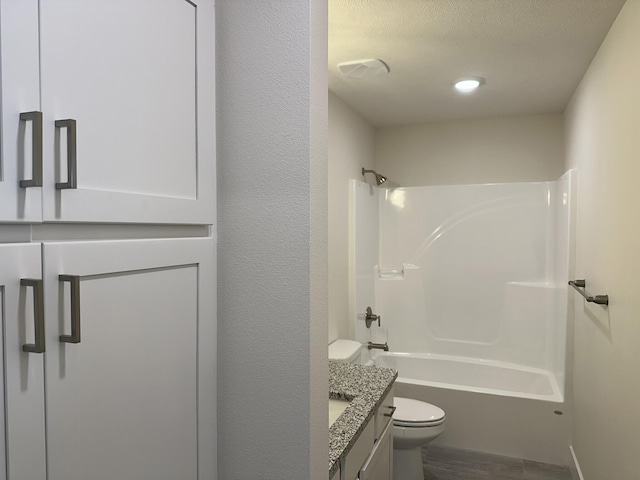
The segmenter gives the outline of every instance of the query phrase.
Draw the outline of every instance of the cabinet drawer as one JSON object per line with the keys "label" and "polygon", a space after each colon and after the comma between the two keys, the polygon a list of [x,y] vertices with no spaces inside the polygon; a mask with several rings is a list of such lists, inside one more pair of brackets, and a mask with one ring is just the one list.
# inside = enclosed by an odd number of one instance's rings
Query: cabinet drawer
{"label": "cabinet drawer", "polygon": [[344,473],[344,477],[341,477],[348,480],[357,478],[360,469],[370,454],[374,444],[374,422],[372,418],[361,433],[355,444],[347,455],[345,461],[341,466]]}
{"label": "cabinet drawer", "polygon": [[393,406],[394,394],[394,390],[393,386],[378,408],[376,413],[375,420],[376,427],[375,428],[375,440],[378,441],[381,437],[386,427],[392,419],[392,414],[394,410]]}

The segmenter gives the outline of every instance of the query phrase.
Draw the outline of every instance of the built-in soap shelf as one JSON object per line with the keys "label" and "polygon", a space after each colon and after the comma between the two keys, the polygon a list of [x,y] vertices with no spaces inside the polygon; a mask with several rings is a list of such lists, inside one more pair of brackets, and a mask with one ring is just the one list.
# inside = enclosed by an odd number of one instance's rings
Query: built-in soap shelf
{"label": "built-in soap shelf", "polygon": [[554,283],[548,282],[542,282],[520,281],[513,281],[511,282],[507,282],[507,285],[535,288],[545,288],[552,289],[557,288],[561,286]]}
{"label": "built-in soap shelf", "polygon": [[395,280],[404,280],[406,271],[410,269],[418,269],[421,267],[411,264],[402,264],[402,269],[385,269],[376,267],[378,279]]}
{"label": "built-in soap shelf", "polygon": [[382,279],[404,279],[404,269],[398,269],[384,270],[380,269],[379,271],[378,269],[378,277]]}

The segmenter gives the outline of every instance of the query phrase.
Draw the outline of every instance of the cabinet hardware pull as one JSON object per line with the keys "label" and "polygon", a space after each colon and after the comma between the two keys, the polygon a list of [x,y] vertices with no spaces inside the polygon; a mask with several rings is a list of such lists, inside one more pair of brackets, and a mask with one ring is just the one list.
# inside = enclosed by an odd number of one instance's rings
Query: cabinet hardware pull
{"label": "cabinet hardware pull", "polygon": [[38,111],[33,111],[29,112],[24,112],[20,113],[20,121],[32,121],[32,178],[30,179],[20,180],[19,184],[21,188],[34,187],[42,187],[43,169],[43,119],[42,112]]}
{"label": "cabinet hardware pull", "polygon": [[35,343],[31,344],[24,344],[22,348],[23,352],[38,353],[45,353],[44,313],[43,281],[40,279],[20,279],[20,286],[26,286],[33,287],[34,315],[34,329]]}
{"label": "cabinet hardware pull", "polygon": [[390,408],[388,409],[392,410],[388,413],[384,413],[383,416],[388,417],[392,417],[395,412],[397,408],[396,406],[390,406],[386,408]]}
{"label": "cabinet hardware pull", "polygon": [[77,189],[77,150],[76,127],[76,119],[64,119],[62,120],[55,120],[55,128],[66,128],[67,132],[67,182],[60,182],[55,184],[55,188],[58,190],[67,189]]}
{"label": "cabinet hardware pull", "polygon": [[80,276],[74,275],[59,275],[59,281],[64,282],[70,282],[71,312],[71,335],[60,335],[60,342],[76,344],[81,342],[80,308]]}

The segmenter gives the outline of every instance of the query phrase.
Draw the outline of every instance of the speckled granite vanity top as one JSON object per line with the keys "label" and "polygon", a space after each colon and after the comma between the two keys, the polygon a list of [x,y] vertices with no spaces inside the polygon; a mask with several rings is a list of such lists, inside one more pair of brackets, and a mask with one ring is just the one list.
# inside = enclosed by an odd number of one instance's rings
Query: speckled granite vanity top
{"label": "speckled granite vanity top", "polygon": [[329,478],[337,471],[339,464],[338,459],[344,458],[356,441],[366,425],[368,420],[372,419],[376,409],[390,390],[397,376],[397,372],[391,369],[329,361],[329,398],[347,400],[351,403],[329,428]]}

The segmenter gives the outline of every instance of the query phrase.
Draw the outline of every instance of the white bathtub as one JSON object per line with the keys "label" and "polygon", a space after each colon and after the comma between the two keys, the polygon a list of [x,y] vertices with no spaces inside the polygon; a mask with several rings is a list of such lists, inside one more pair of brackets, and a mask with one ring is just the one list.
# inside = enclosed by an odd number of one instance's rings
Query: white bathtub
{"label": "white bathtub", "polygon": [[547,371],[500,362],[433,354],[384,352],[377,355],[373,360],[376,365],[396,369],[399,374],[399,381],[428,386],[504,396],[542,400],[553,402],[563,402],[563,396],[552,373]]}
{"label": "white bathtub", "polygon": [[568,464],[570,428],[564,409],[563,396],[553,376],[549,372],[497,362],[433,354],[380,353],[367,363],[397,369],[399,376],[395,386],[395,395],[419,400],[434,404],[442,408],[446,413],[445,432],[433,442],[437,444],[554,464]]}

